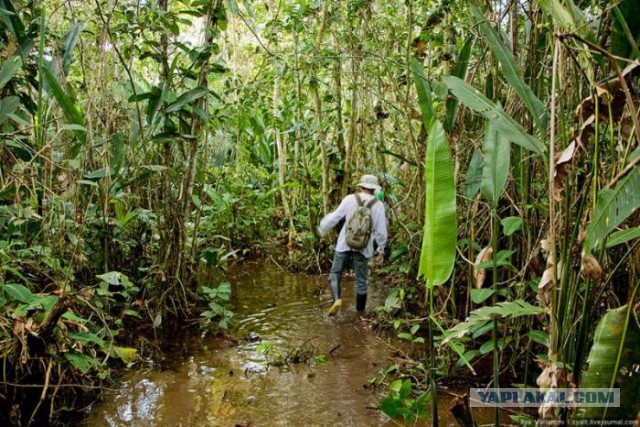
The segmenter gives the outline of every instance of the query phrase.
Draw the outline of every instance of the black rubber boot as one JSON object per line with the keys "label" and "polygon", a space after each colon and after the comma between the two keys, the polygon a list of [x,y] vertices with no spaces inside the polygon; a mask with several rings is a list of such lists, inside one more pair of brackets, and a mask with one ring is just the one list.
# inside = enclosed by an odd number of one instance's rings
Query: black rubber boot
{"label": "black rubber boot", "polygon": [[356,309],[358,312],[362,312],[365,310],[367,299],[367,294],[356,294]]}

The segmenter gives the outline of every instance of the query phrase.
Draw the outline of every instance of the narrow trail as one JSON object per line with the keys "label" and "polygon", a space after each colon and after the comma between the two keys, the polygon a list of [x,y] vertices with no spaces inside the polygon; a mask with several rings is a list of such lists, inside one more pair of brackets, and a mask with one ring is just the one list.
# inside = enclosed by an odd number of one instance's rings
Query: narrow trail
{"label": "narrow trail", "polygon": [[[186,337],[180,345],[188,356],[167,354],[167,358],[177,357],[172,369],[129,372],[123,379],[118,392],[105,394],[101,402],[94,405],[83,424],[89,426],[178,426],[226,426],[241,425],[264,426],[285,425],[306,426],[333,425],[382,426],[393,425],[375,407],[380,397],[367,385],[379,369],[386,368],[391,349],[382,338],[377,337],[357,316],[353,304],[353,282],[348,279],[344,286],[346,308],[337,318],[330,318],[325,315],[329,302],[325,277],[294,275],[283,272],[271,265],[245,263],[231,270],[228,280],[232,283],[236,330],[232,332],[241,340],[237,347],[215,338]],[[295,364],[284,367],[268,366],[265,356],[256,350],[261,340],[270,342],[274,352],[285,352],[295,347],[314,348],[315,354],[326,355],[327,363]],[[374,291],[370,302],[371,306],[381,304]],[[249,336],[261,338],[257,340],[242,340]]]}

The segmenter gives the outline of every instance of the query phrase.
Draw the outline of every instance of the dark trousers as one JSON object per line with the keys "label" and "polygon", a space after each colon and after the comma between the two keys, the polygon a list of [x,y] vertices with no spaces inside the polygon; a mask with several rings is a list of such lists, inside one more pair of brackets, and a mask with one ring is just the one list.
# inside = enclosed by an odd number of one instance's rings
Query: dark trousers
{"label": "dark trousers", "polygon": [[356,293],[359,295],[367,295],[367,289],[368,265],[368,259],[361,253],[357,251],[349,251],[345,252],[335,252],[332,266],[329,277],[333,298],[335,300],[341,297],[341,288],[340,286],[342,275],[349,261],[351,261],[353,265],[356,279]]}

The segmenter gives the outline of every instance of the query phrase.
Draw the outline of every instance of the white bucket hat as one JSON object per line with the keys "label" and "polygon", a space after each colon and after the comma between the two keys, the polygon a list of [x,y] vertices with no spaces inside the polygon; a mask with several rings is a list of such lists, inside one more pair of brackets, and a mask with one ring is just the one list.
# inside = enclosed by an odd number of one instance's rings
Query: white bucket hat
{"label": "white bucket hat", "polygon": [[373,175],[363,175],[360,179],[359,183],[356,185],[359,187],[365,188],[373,190],[381,190],[377,176]]}

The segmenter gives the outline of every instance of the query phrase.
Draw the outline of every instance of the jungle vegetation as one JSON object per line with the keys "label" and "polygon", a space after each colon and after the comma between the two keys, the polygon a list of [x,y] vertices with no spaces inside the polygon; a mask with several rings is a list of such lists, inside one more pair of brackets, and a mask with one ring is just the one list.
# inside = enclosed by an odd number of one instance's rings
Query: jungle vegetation
{"label": "jungle vegetation", "polygon": [[[621,407],[571,413],[541,408],[540,418],[636,419],[639,409],[640,330],[637,306],[640,281],[640,115],[639,80],[640,4],[635,0],[349,0],[0,0],[0,359],[0,419],[26,425],[38,421],[63,422],[66,413],[146,351],[144,344],[179,319],[197,319],[202,328],[228,329],[231,319],[228,284],[205,288],[197,282],[199,270],[221,268],[230,257],[276,254],[294,270],[317,273],[329,264],[331,243],[314,235],[319,219],[351,191],[360,173],[379,175],[391,214],[392,256],[377,278],[388,286],[387,302],[375,312],[382,327],[413,343],[412,363],[392,385],[380,408],[391,416],[409,419],[425,416],[437,423],[437,384],[454,376],[477,375],[486,384],[506,386],[516,383],[547,389],[572,386],[618,387],[629,392]],[[477,366],[488,366],[485,378]]]}

